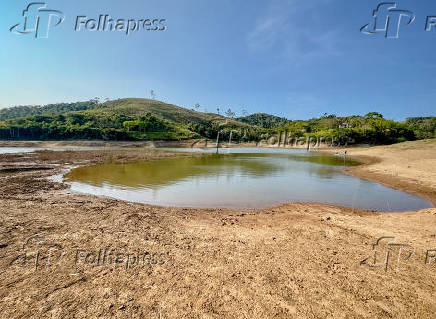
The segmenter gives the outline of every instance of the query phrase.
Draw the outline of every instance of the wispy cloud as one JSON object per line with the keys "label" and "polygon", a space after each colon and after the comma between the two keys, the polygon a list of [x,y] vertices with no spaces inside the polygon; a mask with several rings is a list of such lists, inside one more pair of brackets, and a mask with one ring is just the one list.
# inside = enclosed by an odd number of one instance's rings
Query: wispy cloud
{"label": "wispy cloud", "polygon": [[[254,29],[248,36],[248,44],[251,49],[256,50],[262,49],[266,49],[270,48],[276,44],[279,39],[281,34],[287,30],[290,26],[290,20],[289,18],[290,12],[283,12],[282,10],[279,10],[279,6],[275,5],[271,5],[268,9],[266,14],[259,19]],[[293,8],[287,4],[283,4],[285,5],[287,11]]]}
{"label": "wispy cloud", "polygon": [[330,0],[321,0],[308,2],[304,0],[273,0],[269,5],[265,13],[259,18],[254,27],[253,31],[248,34],[247,39],[248,48],[254,52],[266,52],[271,53],[290,62],[297,64],[309,59],[324,56],[339,55],[340,51],[338,47],[339,32],[336,30],[323,30],[315,23],[311,21],[319,18],[318,11],[322,11],[322,7],[332,1]]}

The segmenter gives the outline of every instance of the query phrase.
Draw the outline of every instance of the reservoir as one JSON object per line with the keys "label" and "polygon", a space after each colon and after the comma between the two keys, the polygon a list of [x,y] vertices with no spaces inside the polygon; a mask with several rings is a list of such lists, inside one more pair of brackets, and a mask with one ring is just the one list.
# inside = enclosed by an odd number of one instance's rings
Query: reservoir
{"label": "reservoir", "polygon": [[63,179],[71,185],[72,190],[84,193],[109,196],[118,199],[155,205],[204,208],[262,208],[288,202],[309,202],[330,204],[369,210],[399,212],[434,207],[430,202],[417,196],[376,183],[348,175],[344,171],[345,166],[358,165],[355,161],[338,156],[300,150],[245,148],[219,149],[220,154],[214,154],[216,149],[167,149],[173,151],[212,153],[203,156],[179,157],[123,164],[106,164],[76,168],[67,174]]}

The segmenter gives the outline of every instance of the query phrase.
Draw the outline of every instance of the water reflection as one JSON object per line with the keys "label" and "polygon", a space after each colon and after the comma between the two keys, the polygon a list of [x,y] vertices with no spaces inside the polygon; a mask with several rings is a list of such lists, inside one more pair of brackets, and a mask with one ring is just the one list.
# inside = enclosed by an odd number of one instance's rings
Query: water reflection
{"label": "water reflection", "polygon": [[96,186],[101,186],[107,183],[124,187],[134,188],[141,187],[149,188],[164,187],[191,178],[198,178],[202,176],[225,176],[230,178],[235,176],[258,177],[266,176],[283,170],[283,168],[273,163],[264,163],[258,160],[250,158],[230,158],[224,155],[210,155],[212,156],[196,157],[191,158],[185,157],[159,160],[153,161],[124,164],[107,164],[78,168],[69,173],[66,177],[67,180],[81,181]]}
{"label": "water reflection", "polygon": [[[347,175],[343,173],[344,158],[310,152],[233,149],[226,154],[189,157],[180,157],[144,162],[121,164],[107,164],[78,168],[66,175],[65,179],[71,183],[73,190],[100,195],[105,195],[121,199],[152,204],[170,206],[250,208],[248,207],[263,207],[289,201],[328,203],[366,209],[389,211],[400,211],[432,207],[431,203],[415,196],[374,183],[361,180]],[[345,165],[356,165],[355,161],[347,160]]]}

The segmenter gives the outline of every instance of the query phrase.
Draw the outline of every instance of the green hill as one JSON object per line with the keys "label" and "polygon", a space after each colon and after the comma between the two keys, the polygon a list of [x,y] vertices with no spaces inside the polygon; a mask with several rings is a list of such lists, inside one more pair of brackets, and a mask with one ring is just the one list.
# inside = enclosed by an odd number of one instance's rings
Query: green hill
{"label": "green hill", "polygon": [[63,113],[73,111],[79,111],[91,109],[95,108],[99,106],[98,102],[95,100],[90,100],[90,101],[71,103],[65,103],[51,104],[43,106],[19,106],[3,109],[0,110],[0,121],[21,117],[46,114]]}
{"label": "green hill", "polygon": [[[128,98],[126,99],[121,99],[107,102],[103,104],[103,107],[94,110],[95,114],[113,114],[124,115],[134,117],[149,114],[159,117],[163,119],[177,123],[193,123],[210,122],[210,121],[222,123],[230,119],[216,114],[199,112],[174,105],[155,100],[138,98]],[[238,123],[236,121],[230,120],[235,123]]]}
{"label": "green hill", "polygon": [[197,138],[215,139],[219,132],[222,140],[227,140],[231,134],[233,140],[258,141],[283,132],[295,138],[306,137],[322,138],[326,137],[339,139],[354,143],[386,144],[410,140],[436,137],[436,117],[410,118],[403,122],[384,119],[382,114],[375,112],[368,113],[364,116],[355,116],[339,117],[333,114],[303,121],[299,120],[292,121],[268,114],[259,113],[237,119],[221,116],[216,114],[199,112],[178,106],[150,99],[130,98],[99,103],[97,99],[83,102],[54,104],[43,106],[23,106],[0,110],[0,140],[54,140],[77,139],[130,140],[177,140]]}
{"label": "green hill", "polygon": [[290,121],[285,118],[280,117],[264,113],[257,113],[243,117],[238,118],[238,121],[242,122],[247,124],[260,126],[264,128],[270,129],[282,127],[288,124],[289,122]]}
{"label": "green hill", "polygon": [[224,138],[229,135],[231,130],[238,130],[240,137],[256,135],[259,128],[216,114],[198,112],[181,107],[150,99],[131,98],[111,101],[101,104],[94,100],[83,102],[64,104],[54,104],[45,106],[17,107],[0,110],[0,139],[36,139],[40,140],[59,139],[94,139],[117,140],[175,140],[195,138],[215,138],[219,130]]}

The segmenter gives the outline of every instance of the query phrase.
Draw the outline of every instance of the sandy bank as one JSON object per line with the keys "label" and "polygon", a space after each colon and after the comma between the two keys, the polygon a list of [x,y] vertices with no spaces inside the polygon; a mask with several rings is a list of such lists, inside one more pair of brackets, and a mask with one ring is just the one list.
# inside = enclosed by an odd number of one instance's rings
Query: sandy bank
{"label": "sandy bank", "polygon": [[[401,214],[373,213],[326,205],[297,203],[259,210],[191,209],[157,207],[71,193],[64,184],[50,182],[43,178],[60,172],[65,166],[91,163],[157,159],[175,155],[154,150],[52,152],[0,155],[0,166],[9,169],[0,173],[0,318],[87,318],[91,317],[142,318],[368,318],[432,318],[435,312],[436,259],[431,251],[436,249],[436,208]],[[412,178],[434,192],[433,168],[422,170],[419,165],[432,163],[434,144],[419,143],[348,151],[353,156],[377,156],[379,160],[360,168],[364,172],[395,177],[398,182]],[[392,257],[387,265],[372,267],[373,245],[382,236],[395,236],[395,243],[408,244],[399,260]],[[382,252],[397,246],[389,245],[380,248]],[[396,166],[401,168],[396,176],[391,174]],[[404,153],[407,157],[397,161],[397,156]]]}
{"label": "sandy bank", "polygon": [[[416,194],[430,201],[436,206],[436,140],[423,140],[425,141],[408,142],[386,146],[367,147],[347,148],[347,155],[362,161],[364,165],[348,168],[348,172],[359,177],[375,181],[391,187],[404,190],[408,192]],[[345,149],[331,149],[323,150],[326,152],[343,154]]]}

